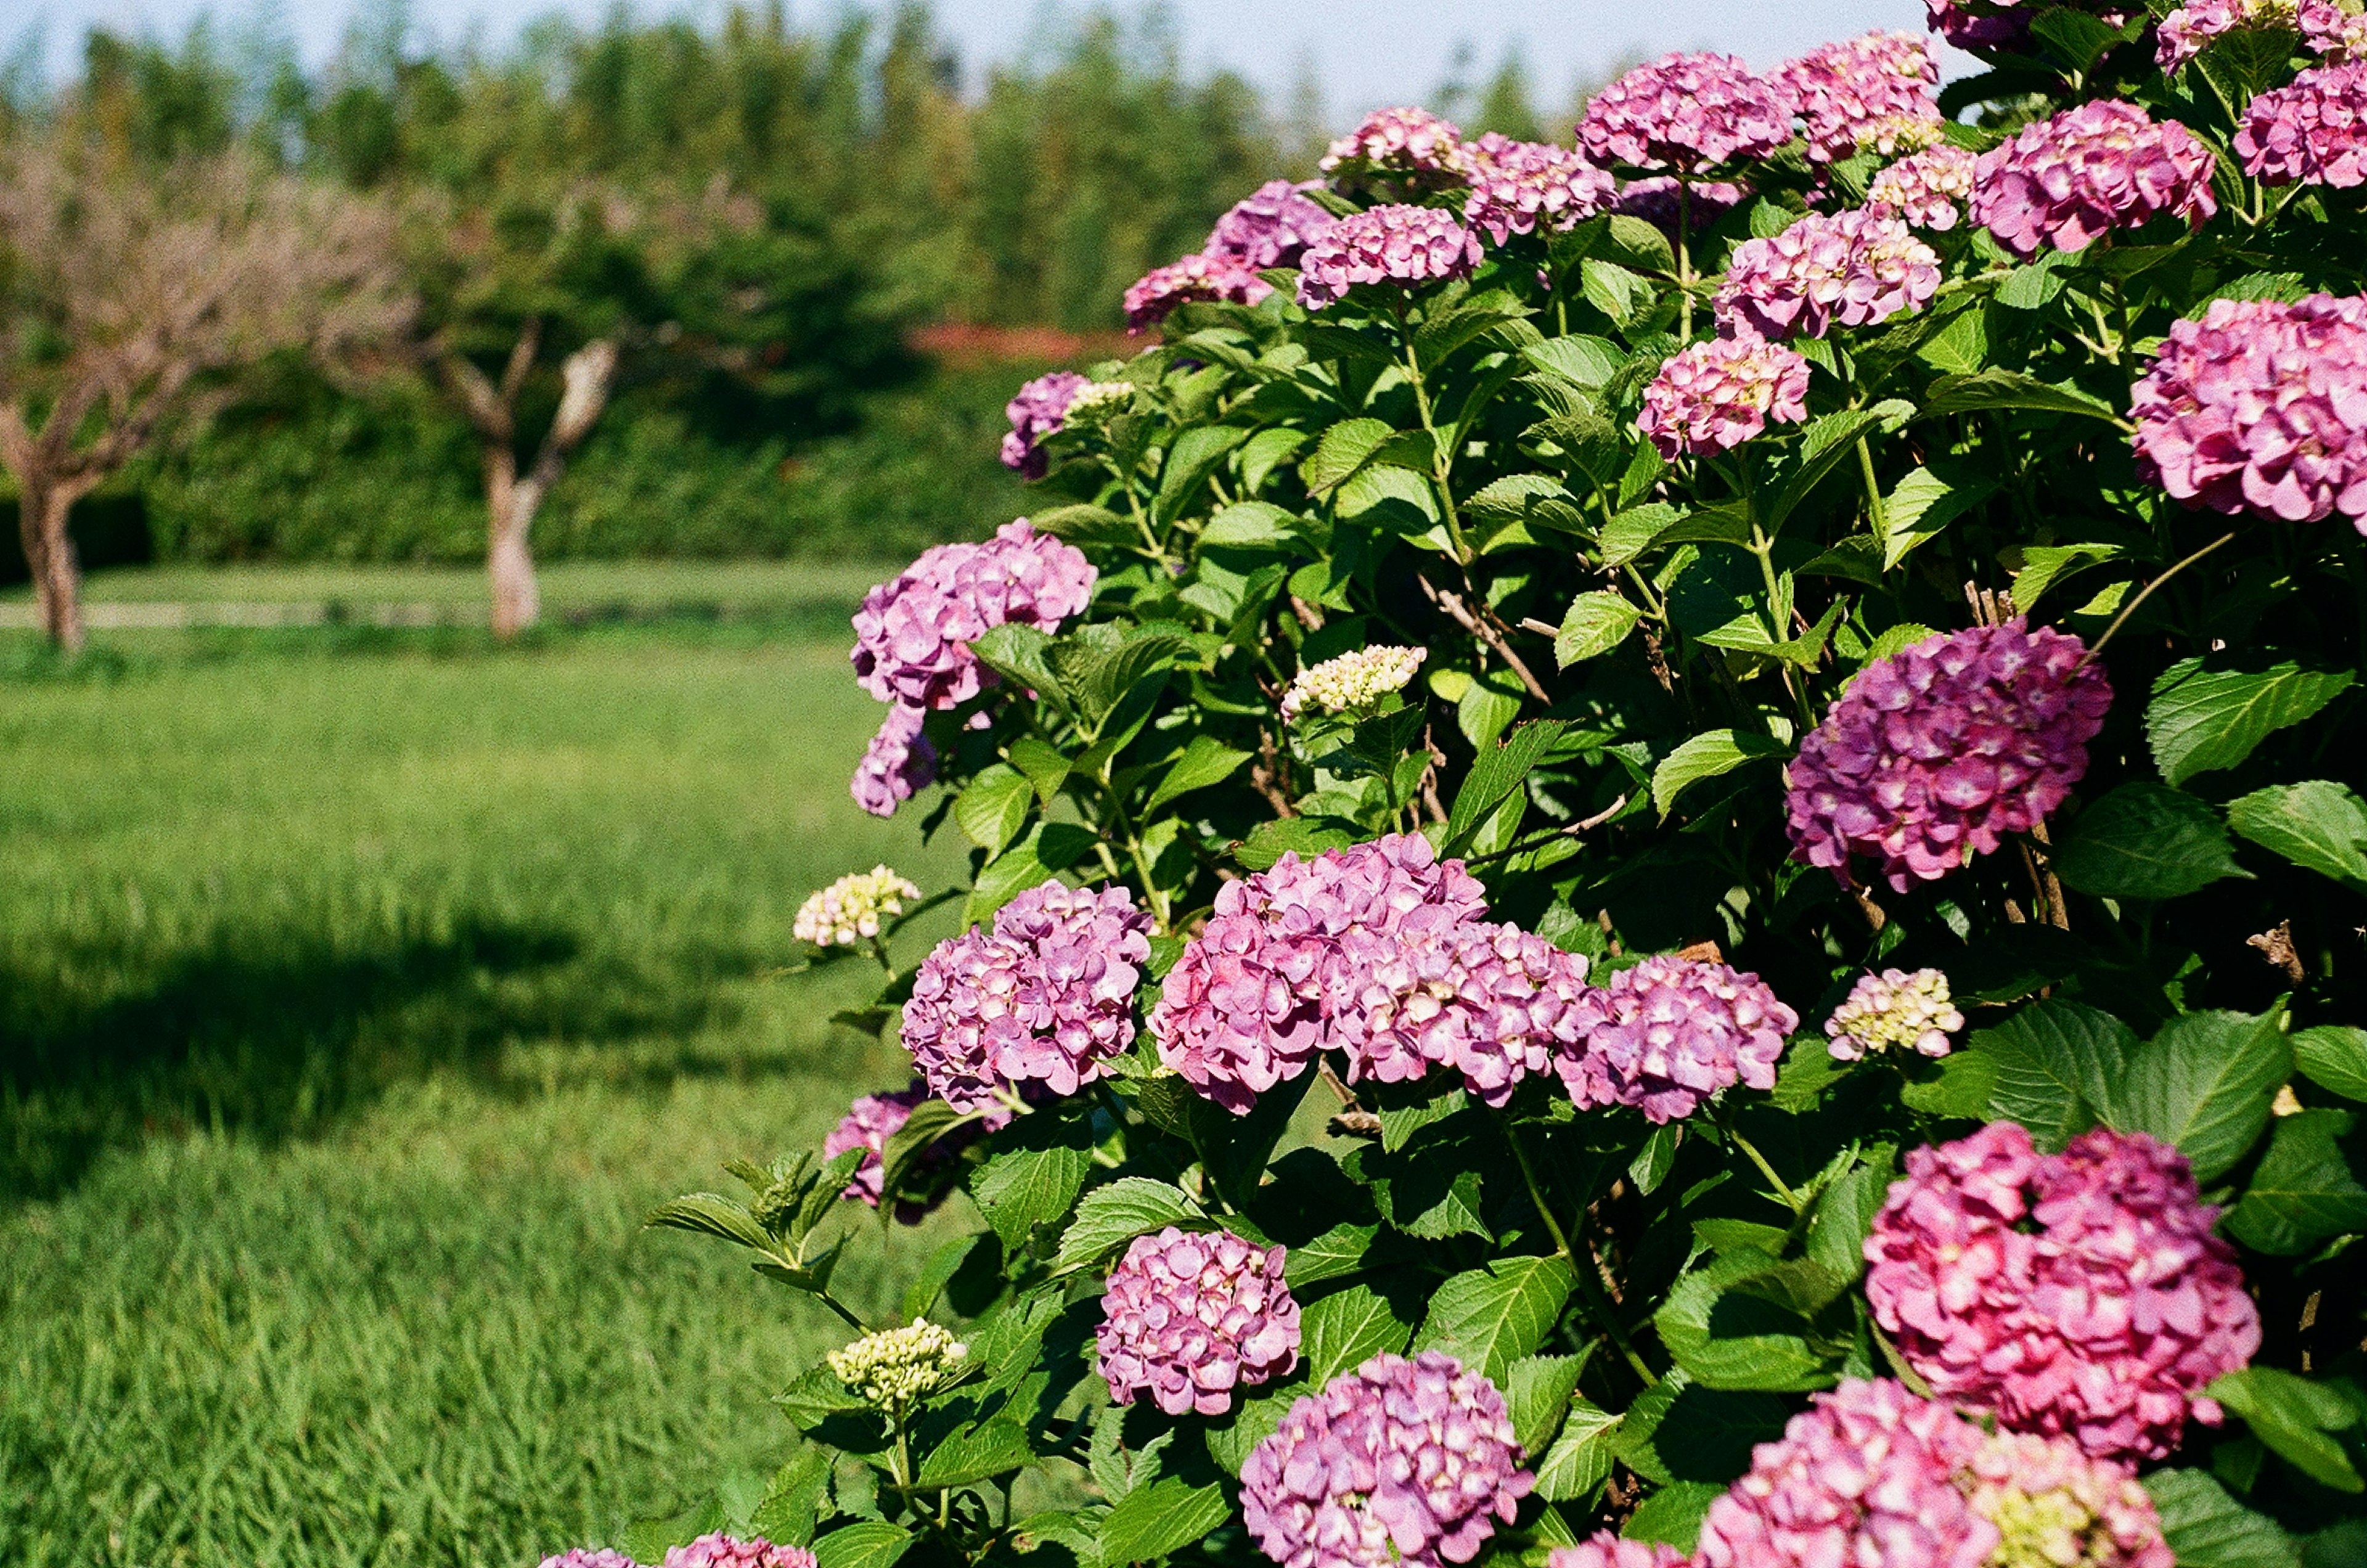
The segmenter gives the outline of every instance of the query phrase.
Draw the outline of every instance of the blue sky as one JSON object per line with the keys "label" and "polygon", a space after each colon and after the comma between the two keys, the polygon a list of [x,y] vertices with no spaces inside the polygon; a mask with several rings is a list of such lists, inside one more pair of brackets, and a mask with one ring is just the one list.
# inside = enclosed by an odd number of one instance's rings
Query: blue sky
{"label": "blue sky", "polygon": [[[1416,99],[1438,85],[1455,44],[1468,41],[1483,76],[1515,43],[1523,51],[1541,99],[1559,103],[1577,79],[1627,53],[1686,47],[1727,48],[1762,65],[1820,41],[1878,27],[1922,29],[1923,0],[1171,0],[1167,7],[1194,64],[1231,66],[1273,89],[1286,88],[1300,61],[1311,62],[1325,85],[1333,118],[1382,103]],[[51,69],[70,68],[78,39],[92,23],[176,35],[203,11],[230,25],[255,15],[255,0],[0,0],[0,49],[15,44],[38,25],[45,33]],[[966,66],[1014,55],[1063,7],[1044,0],[938,0],[939,25],[959,43]],[[611,1],[411,0],[411,13],[433,37],[455,42],[477,31],[490,41],[504,42],[531,17],[558,8],[589,19],[606,12]],[[354,0],[263,0],[309,59],[332,52],[357,6]],[[717,0],[635,0],[639,14],[712,15]],[[843,9],[840,0],[790,0],[793,17],[810,23]],[[1138,0],[1120,0],[1120,12],[1138,10]]]}

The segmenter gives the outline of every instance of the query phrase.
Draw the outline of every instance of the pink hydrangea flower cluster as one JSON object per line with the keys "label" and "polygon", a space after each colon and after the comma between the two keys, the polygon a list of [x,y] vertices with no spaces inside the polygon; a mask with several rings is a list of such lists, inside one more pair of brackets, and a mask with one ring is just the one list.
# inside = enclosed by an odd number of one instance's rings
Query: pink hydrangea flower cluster
{"label": "pink hydrangea flower cluster", "polygon": [[1711,1568],[1982,1568],[2000,1539],[1997,1527],[1975,1512],[1954,1478],[1968,1466],[1982,1442],[1981,1430],[1943,1403],[1917,1396],[1894,1381],[1852,1380],[1812,1398],[1811,1407],[1788,1420],[1783,1438],[1756,1447],[1750,1471],[1710,1506],[1702,1529],[1697,1562]]}
{"label": "pink hydrangea flower cluster", "polygon": [[574,1548],[559,1554],[546,1556],[538,1568],[639,1568],[624,1552],[609,1548]]}
{"label": "pink hydrangea flower cluster", "polygon": [[1546,1558],[1546,1568],[1681,1568],[1691,1561],[1684,1553],[1663,1542],[1648,1542],[1619,1537],[1604,1530],[1574,1546],[1552,1548]]}
{"label": "pink hydrangea flower cluster", "polygon": [[1484,892],[1458,860],[1441,863],[1421,835],[1389,835],[1374,842],[1327,852],[1310,862],[1287,852],[1271,868],[1218,888],[1212,915],[1170,971],[1149,1021],[1161,1060],[1204,1096],[1244,1114],[1261,1093],[1308,1070],[1331,1037],[1325,983],[1351,931],[1388,931],[1421,908],[1434,907],[1451,919],[1475,919],[1485,910]]}
{"label": "pink hydrangea flower cluster", "polygon": [[1796,423],[1806,420],[1807,360],[1783,344],[1750,339],[1728,338],[1695,342],[1669,358],[1645,390],[1637,426],[1665,458],[1673,459],[1682,453],[1720,453],[1761,435],[1770,421]]}
{"label": "pink hydrangea flower cluster", "polygon": [[1682,1118],[1738,1080],[1759,1089],[1772,1089],[1786,1036],[1799,1027],[1799,1018],[1758,976],[1721,964],[1658,954],[1611,976],[1604,987],[1586,992],[1574,1009],[1582,1048],[1559,1054],[1554,1065],[1579,1106],[1636,1106],[1656,1125]]}
{"label": "pink hydrangea flower cluster", "polygon": [[2347,8],[2338,0],[2301,0],[2296,21],[2306,48],[2336,63],[2367,57],[2367,14]]}
{"label": "pink hydrangea flower cluster", "polygon": [[2295,0],[2190,0],[2160,19],[2157,35],[2157,63],[2164,73],[2175,73],[2201,53],[2214,39],[2234,31],[2280,30],[2299,31],[2300,24]]}
{"label": "pink hydrangea flower cluster", "polygon": [[816,1568],[816,1555],[806,1548],[776,1544],[762,1538],[742,1539],[718,1531],[668,1550],[660,1568]]}
{"label": "pink hydrangea flower cluster", "polygon": [[2188,504],[2232,514],[2248,511],[2290,521],[2318,521],[2338,511],[2367,533],[2367,302],[2317,294],[2297,302],[2213,300],[2201,320],[2178,320],[2131,397],[2137,472]]}
{"label": "pink hydrangea flower cluster", "polygon": [[1274,289],[1251,265],[1234,256],[1195,253],[1154,269],[1126,289],[1123,303],[1129,334],[1139,334],[1164,321],[1177,307],[1188,302],[1225,302],[1253,306],[1269,297]]}
{"label": "pink hydrangea flower cluster", "polygon": [[2347,189],[2367,183],[2367,62],[2324,66],[2304,72],[2288,85],[2261,93],[2249,103],[2232,145],[2247,172],[2271,185],[2312,184]]}
{"label": "pink hydrangea flower cluster", "polygon": [[1416,1082],[1436,1065],[1455,1068],[1473,1094],[1489,1105],[1502,1106],[1523,1077],[1546,1070],[1557,1053],[1578,1051],[1588,962],[1514,926],[1463,919],[1436,905],[1415,908],[1391,930],[1350,931],[1342,940],[1338,964],[1324,984],[1334,1042],[1349,1053],[1351,1081]]}
{"label": "pink hydrangea flower cluster", "polygon": [[850,795],[864,810],[881,818],[892,816],[900,804],[935,779],[937,753],[923,734],[924,709],[900,704],[893,705],[850,780]]}
{"label": "pink hydrangea flower cluster", "polygon": [[1036,535],[1025,518],[1004,525],[990,541],[934,546],[895,579],[870,590],[853,619],[856,640],[851,656],[857,676],[876,699],[923,709],[949,709],[975,696],[994,676],[978,663],[970,647],[992,626],[1016,623],[1049,632],[1088,606],[1098,573],[1082,553],[1058,538]]}
{"label": "pink hydrangea flower cluster", "polygon": [[[1673,235],[1680,218],[1680,182],[1673,176],[1651,176],[1627,183],[1621,189],[1612,209],[1625,215],[1639,218]],[[1702,229],[1738,205],[1750,194],[1745,186],[1728,182],[1693,181],[1683,190],[1682,205],[1689,211],[1692,230]]]}
{"label": "pink hydrangea flower cluster", "polygon": [[1921,306],[1932,298],[1940,284],[1939,256],[1903,222],[1882,210],[1860,208],[1831,215],[1809,213],[1773,237],[1750,239],[1736,247],[1716,299],[1715,310],[1723,335],[1780,339],[1798,335],[1822,337],[1832,324],[1864,326]]}
{"label": "pink hydrangea flower cluster", "polygon": [[1783,81],[1758,74],[1736,56],[1710,51],[1669,54],[1625,74],[1591,98],[1578,130],[1580,149],[1595,163],[1693,173],[1734,161],[1762,158],[1791,141],[1797,104]]}
{"label": "pink hydrangea flower cluster", "polygon": [[1937,102],[1938,65],[1921,37],[1908,33],[1874,31],[1854,39],[1825,44],[1784,65],[1774,74],[1797,102],[1808,157],[1814,162],[1834,162],[1852,157],[1863,143],[1885,137],[1896,140],[1903,124],[1939,125],[1942,118]]}
{"label": "pink hydrangea flower cluster", "polygon": [[2131,1466],[2090,1456],[2069,1439],[2003,1431],[1986,1437],[1956,1480],[1974,1514],[1995,1529],[1999,1539],[1988,1560],[1989,1568],[2174,1568],[2175,1557],[2165,1538],[2157,1511]]}
{"label": "pink hydrangea flower cluster", "polygon": [[1259,1384],[1288,1374],[1297,1365],[1301,1314],[1285,1281],[1285,1247],[1256,1246],[1230,1232],[1195,1233],[1172,1227],[1136,1238],[1107,1280],[1097,1335],[1099,1370],[1114,1402],[1123,1405],[1146,1390],[1167,1415],[1221,1416],[1230,1407],[1235,1387]]}
{"label": "pink hydrangea flower cluster", "polygon": [[1511,1523],[1535,1478],[1520,1467],[1521,1452],[1501,1393],[1488,1378],[1439,1351],[1426,1351],[1412,1359],[1384,1353],[1292,1404],[1276,1432],[1257,1445],[1240,1475],[1244,1523],[1267,1555],[1285,1568],[1434,1568],[1470,1562],[1495,1530],[1492,1519]]}
{"label": "pink hydrangea flower cluster", "polygon": [[[2030,52],[2030,20],[2046,7],[2035,5],[2025,6],[2018,0],[1926,0],[1930,28],[1955,47],[2006,52]],[[2076,7],[2116,28],[2123,25],[2131,13],[2124,8],[2086,0]]]}
{"label": "pink hydrangea flower cluster", "polygon": [[1391,283],[1410,284],[1467,275],[1482,258],[1480,241],[1450,213],[1437,209],[1390,203],[1338,220],[1313,240],[1303,252],[1297,294],[1299,304],[1316,310],[1341,300],[1355,284]]}
{"label": "pink hydrangea flower cluster", "polygon": [[1989,1413],[2009,1429],[2072,1438],[2091,1456],[2160,1459],[2177,1447],[2188,1417],[2215,1425],[2222,1411],[2201,1392],[2218,1376],[2246,1365],[2260,1343],[2259,1319],[2230,1247],[2212,1233],[2219,1211],[2200,1201],[2186,1157],[2146,1135],[2095,1129],[2056,1156],[2038,1155],[2022,1126],[1999,1122],[1963,1140],[1911,1152],[1865,1243],[1867,1299],[1876,1319],[1934,1392]]}
{"label": "pink hydrangea flower cluster", "polygon": [[[884,1153],[887,1144],[902,1129],[916,1107],[933,1097],[925,1081],[917,1078],[904,1090],[859,1097],[823,1142],[821,1153],[825,1161],[857,1146],[868,1151],[841,1195],[878,1209],[884,1198]],[[941,1168],[978,1138],[1008,1124],[1014,1113],[1006,1106],[990,1103],[983,1117],[934,1142],[919,1158],[923,1171]],[[904,1224],[916,1224],[929,1212],[926,1206],[900,1202],[896,1216]]]}
{"label": "pink hydrangea flower cluster", "polygon": [[1070,371],[1055,371],[1025,383],[1006,406],[1006,416],[1013,428],[1002,439],[1000,454],[1002,463],[1030,479],[1042,479],[1048,460],[1038,446],[1043,438],[1059,430],[1068,409],[1077,393],[1091,383],[1085,376]]}
{"label": "pink hydrangea flower cluster", "polygon": [[2033,632],[2018,620],[1931,637],[1860,671],[1787,767],[1787,827],[1796,860],[1830,869],[1846,884],[1852,854],[1876,858],[1894,890],[1904,893],[1915,880],[1932,881],[2044,820],[2088,770],[2087,744],[2101,729],[2112,695],[2101,665],[2088,662],[2079,638],[2043,627]]}
{"label": "pink hydrangea flower cluster", "polygon": [[2217,210],[2211,186],[2216,160],[2208,148],[2176,120],[2157,123],[2140,107],[2122,100],[2095,100],[2024,128],[2010,141],[1979,156],[1971,202],[1972,217],[2010,250],[2026,259],[2044,246],[2077,253],[2113,229],[2137,226],[2160,214],[2172,214],[2197,227]]}
{"label": "pink hydrangea flower cluster", "polygon": [[1450,122],[1421,107],[1399,107],[1380,109],[1366,117],[1353,130],[1333,141],[1318,165],[1339,186],[1359,184],[1366,175],[1386,175],[1393,185],[1416,190],[1453,188],[1465,183],[1470,171],[1459,130]]}
{"label": "pink hydrangea flower cluster", "polygon": [[1853,1061],[1886,1051],[1909,1048],[1935,1059],[1951,1054],[1953,1034],[1965,1029],[1966,1020],[1954,1005],[1947,976],[1939,969],[1925,967],[1910,973],[1895,968],[1863,975],[1824,1025],[1833,1059]]}
{"label": "pink hydrangea flower cluster", "polygon": [[976,927],[936,946],[919,970],[902,1014],[902,1041],[933,1092],[961,1111],[992,1102],[1004,1086],[1036,1083],[1061,1096],[1104,1075],[1108,1059],[1127,1050],[1136,1035],[1132,998],[1149,956],[1150,914],[1136,908],[1127,888],[1074,890],[1050,880],[1016,897],[996,912],[991,932]]}
{"label": "pink hydrangea flower cluster", "polygon": [[1253,270],[1296,265],[1307,243],[1334,220],[1333,216],[1304,193],[1320,187],[1320,182],[1294,182],[1281,179],[1267,182],[1220,217],[1203,248],[1203,255],[1232,259]]}
{"label": "pink hydrangea flower cluster", "polygon": [[1574,152],[1555,144],[1517,141],[1488,131],[1467,150],[1472,190],[1464,209],[1464,220],[1501,246],[1512,235],[1567,229],[1605,209],[1616,194],[1616,182],[1611,175],[1587,163]]}
{"label": "pink hydrangea flower cluster", "polygon": [[1875,175],[1869,187],[1870,206],[1886,209],[1911,226],[1943,231],[1954,228],[1959,217],[1959,204],[1967,203],[1973,192],[1977,158],[1971,151],[1942,142],[1893,163]]}

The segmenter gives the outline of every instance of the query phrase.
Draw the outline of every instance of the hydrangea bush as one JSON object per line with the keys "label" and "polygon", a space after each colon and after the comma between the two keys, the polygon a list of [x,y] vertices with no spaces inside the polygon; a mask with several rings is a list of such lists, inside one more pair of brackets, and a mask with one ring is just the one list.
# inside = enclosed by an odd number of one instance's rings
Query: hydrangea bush
{"label": "hydrangea bush", "polygon": [[[970,875],[926,901],[882,867],[812,906],[813,962],[881,964],[877,1003],[841,1017],[900,1039],[913,1073],[863,1086],[821,1148],[735,1168],[749,1193],[683,1198],[655,1219],[731,1241],[848,1346],[784,1378],[779,1473],[623,1543],[641,1561],[811,1551],[820,1568],[1203,1561],[1304,1568],[1518,1562],[1523,1568],[2327,1568],[2367,1561],[2363,1101],[2367,1101],[2367,770],[2356,685],[2367,611],[2367,260],[2354,14],[2327,0],[2158,6],[1944,0],[1931,22],[1981,66],[1942,87],[1925,39],[1875,34],[1765,69],[1722,54],[1671,55],[1605,88],[1567,147],[1475,136],[1419,108],[1385,109],[1332,145],[1319,181],[1270,183],[1126,296],[1138,351],[1017,389],[1006,457],[1041,498],[992,541],[934,551],[865,601],[853,671],[890,715],[851,790],[970,845]],[[926,1220],[896,1294],[835,1283],[840,1258]],[[907,922],[950,897],[960,931],[919,952]]]}

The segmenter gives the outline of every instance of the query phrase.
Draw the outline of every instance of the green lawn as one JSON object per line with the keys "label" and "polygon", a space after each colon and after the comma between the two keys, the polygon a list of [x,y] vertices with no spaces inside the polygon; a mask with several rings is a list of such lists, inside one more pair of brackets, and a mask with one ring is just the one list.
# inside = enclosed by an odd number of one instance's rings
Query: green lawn
{"label": "green lawn", "polygon": [[[921,849],[914,815],[878,824],[847,800],[844,780],[879,712],[845,669],[844,640],[764,624],[682,622],[559,630],[516,650],[440,633],[123,634],[105,639],[95,679],[8,649],[0,706],[0,1562],[19,1568],[91,1564],[518,1563],[690,1499],[720,1469],[762,1467],[785,1433],[766,1401],[833,1332],[831,1322],[694,1239],[635,1229],[652,1200],[721,1179],[719,1159],[813,1145],[853,1094],[894,1079],[892,1052],[826,1021],[855,976],[793,975],[792,913],[812,886],[886,857],[928,886],[959,871],[953,843]],[[930,1237],[903,1232],[859,1244],[842,1280],[879,1310]],[[775,595],[844,601],[876,572],[776,582]],[[242,572],[247,593],[301,596],[294,581]],[[407,596],[437,592],[425,576],[370,574]]]}

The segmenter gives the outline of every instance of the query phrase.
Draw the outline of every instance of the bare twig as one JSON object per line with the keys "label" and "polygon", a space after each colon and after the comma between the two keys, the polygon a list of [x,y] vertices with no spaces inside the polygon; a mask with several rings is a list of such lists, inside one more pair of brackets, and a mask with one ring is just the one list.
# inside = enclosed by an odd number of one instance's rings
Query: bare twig
{"label": "bare twig", "polygon": [[1481,638],[1504,661],[1521,682],[1527,692],[1540,702],[1550,704],[1552,699],[1527,664],[1514,651],[1498,626],[1489,623],[1495,618],[1477,615],[1461,596],[1449,590],[1439,589],[1424,577],[1416,578],[1424,593],[1442,610],[1464,628]]}
{"label": "bare twig", "polygon": [[2307,972],[2293,942],[2290,919],[2281,920],[2273,930],[2247,938],[2247,945],[2259,950],[2266,962],[2280,968],[2293,984],[2300,985],[2307,980]]}

